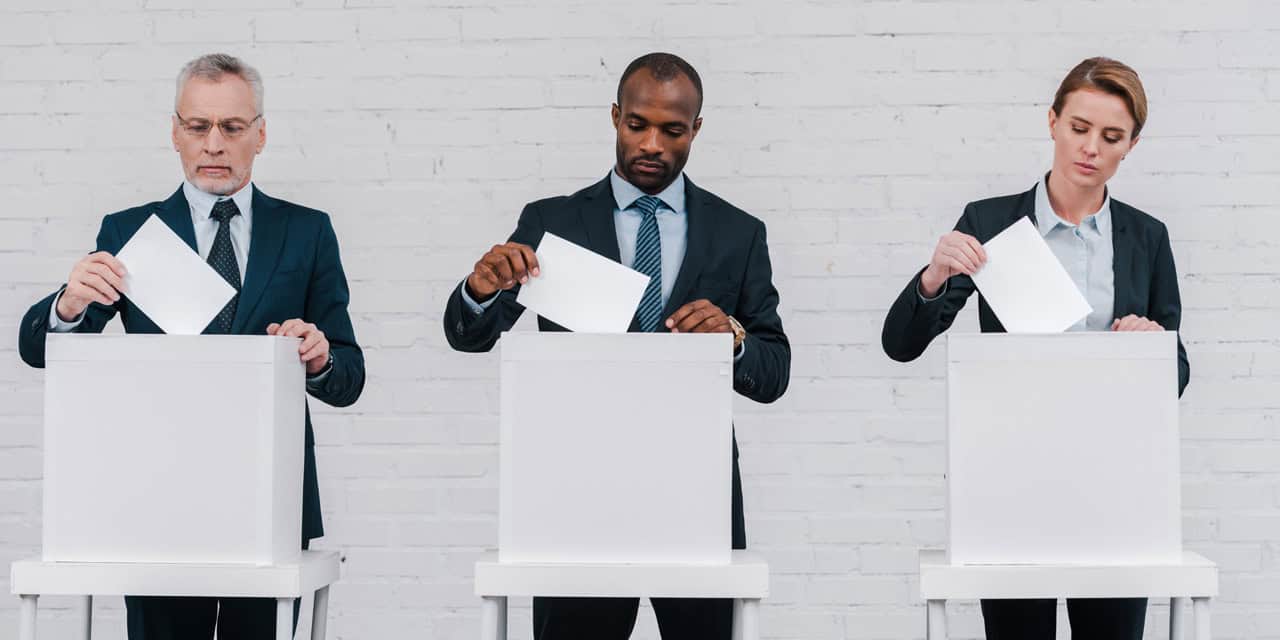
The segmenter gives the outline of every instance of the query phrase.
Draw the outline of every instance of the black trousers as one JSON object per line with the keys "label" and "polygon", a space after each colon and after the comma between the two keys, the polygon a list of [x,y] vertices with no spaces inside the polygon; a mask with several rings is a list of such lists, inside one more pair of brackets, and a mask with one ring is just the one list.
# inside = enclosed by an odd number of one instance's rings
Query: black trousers
{"label": "black trousers", "polygon": [[[128,640],[213,640],[216,625],[219,640],[275,640],[277,600],[269,598],[225,598],[146,596],[125,596]],[[296,631],[299,614],[299,601],[295,599],[293,611],[293,630]],[[304,541],[302,549],[308,549],[309,543]]]}
{"label": "black trousers", "polygon": [[[1072,640],[1142,640],[1148,600],[1141,598],[1128,599],[1068,599],[1067,604]],[[1020,600],[982,600],[981,604],[987,640],[1054,640],[1056,629],[1057,600],[1052,599],[1024,599]]]}
{"label": "black trousers", "polygon": [[[276,628],[276,600],[268,598],[229,598],[126,596],[128,639],[133,640],[213,640],[216,624],[218,639],[223,640],[274,640]],[[300,602],[294,600],[293,626],[296,632]]]}
{"label": "black trousers", "polygon": [[[639,603],[638,598],[534,598],[533,605],[534,640],[625,640],[629,638],[636,622]],[[688,599],[654,598],[651,601],[663,640],[730,640],[732,627],[732,599]]]}

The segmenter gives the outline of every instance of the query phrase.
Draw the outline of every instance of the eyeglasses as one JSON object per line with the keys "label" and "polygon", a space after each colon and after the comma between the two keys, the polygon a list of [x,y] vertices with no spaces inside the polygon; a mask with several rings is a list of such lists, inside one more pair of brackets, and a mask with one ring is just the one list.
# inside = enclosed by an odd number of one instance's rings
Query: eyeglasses
{"label": "eyeglasses", "polygon": [[175,115],[184,132],[191,137],[202,138],[208,135],[215,125],[220,130],[224,138],[235,139],[245,134],[255,121],[261,119],[262,115],[258,114],[252,119],[247,121],[242,118],[232,118],[220,120],[215,123],[205,119],[195,118],[188,120],[175,111]]}

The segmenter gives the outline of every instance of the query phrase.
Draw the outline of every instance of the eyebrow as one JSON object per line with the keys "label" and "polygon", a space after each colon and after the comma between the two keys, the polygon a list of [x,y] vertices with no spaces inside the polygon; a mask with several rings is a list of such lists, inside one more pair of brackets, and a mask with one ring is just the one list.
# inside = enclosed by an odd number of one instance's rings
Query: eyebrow
{"label": "eyebrow", "polygon": [[[1078,116],[1071,116],[1072,120],[1081,122],[1092,127],[1093,123],[1082,117]],[[1108,132],[1108,130],[1123,133],[1125,133],[1127,130],[1121,127],[1116,127],[1104,127],[1103,130]]]}
{"label": "eyebrow", "polygon": [[[680,120],[673,121],[662,123],[657,123],[657,126],[662,127],[689,127],[690,124]],[[628,112],[625,116],[626,119],[635,120],[645,124],[651,124],[650,121],[634,112]]]}

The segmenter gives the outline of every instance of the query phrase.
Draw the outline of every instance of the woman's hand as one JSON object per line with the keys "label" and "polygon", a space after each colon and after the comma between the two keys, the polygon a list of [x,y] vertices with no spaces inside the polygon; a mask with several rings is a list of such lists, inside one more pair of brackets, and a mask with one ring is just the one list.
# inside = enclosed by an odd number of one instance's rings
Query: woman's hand
{"label": "woman's hand", "polygon": [[958,274],[973,275],[987,262],[987,254],[979,241],[972,236],[958,231],[952,231],[942,237],[939,241],[928,266],[922,274],[920,280],[920,293],[929,299],[936,296],[948,278]]}
{"label": "woman's hand", "polygon": [[1114,320],[1110,330],[1115,331],[1165,331],[1164,327],[1153,321],[1145,317],[1138,316],[1134,314],[1131,314]]}

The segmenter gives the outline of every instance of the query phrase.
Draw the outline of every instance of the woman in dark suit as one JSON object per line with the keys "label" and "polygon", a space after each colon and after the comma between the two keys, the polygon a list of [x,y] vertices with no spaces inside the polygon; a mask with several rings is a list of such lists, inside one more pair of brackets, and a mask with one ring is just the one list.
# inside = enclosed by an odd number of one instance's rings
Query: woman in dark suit
{"label": "woman in dark suit", "polygon": [[[1030,191],[968,203],[954,230],[940,238],[929,264],[912,279],[891,307],[883,326],[882,345],[888,356],[903,363],[917,358],[935,337],[947,330],[976,287],[971,277],[987,259],[982,244],[1025,216],[1030,218],[1094,310],[1070,330],[1119,331],[1176,331],[1180,328],[1181,303],[1168,233],[1164,224],[1140,210],[1111,198],[1106,185],[1128,153],[1134,148],[1147,116],[1146,96],[1136,71],[1118,61],[1093,57],[1077,65],[1061,83],[1048,114],[1049,131],[1055,147],[1052,168]],[[1073,637],[1091,640],[1141,640],[1147,600],[1137,599],[1068,599],[1068,608]],[[982,608],[988,640],[1052,640],[1055,636],[1056,600],[983,600]],[[980,294],[979,315],[982,332],[1004,332],[1004,328]],[[1189,363],[1180,338],[1178,342],[1178,389],[1180,396],[1189,381]]]}

